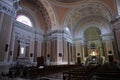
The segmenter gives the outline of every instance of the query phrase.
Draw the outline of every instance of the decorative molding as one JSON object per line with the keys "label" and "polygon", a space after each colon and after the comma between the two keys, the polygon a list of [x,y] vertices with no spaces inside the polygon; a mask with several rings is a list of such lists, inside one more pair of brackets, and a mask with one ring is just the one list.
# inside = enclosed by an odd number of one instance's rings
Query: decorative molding
{"label": "decorative molding", "polygon": [[20,22],[16,21],[14,23],[14,29],[15,27],[26,31],[27,31],[31,33],[33,33],[37,35],[43,36],[43,33],[39,31],[35,30],[35,28],[33,27],[31,27]]}
{"label": "decorative molding", "polygon": [[63,1],[67,1],[65,0],[61,1],[63,0],[59,1],[55,0],[49,0],[50,3],[61,7],[65,7],[69,8],[78,6],[82,3],[87,2],[87,0],[83,0],[77,1],[76,0],[72,2],[68,2],[69,0],[67,2],[67,3]]}
{"label": "decorative molding", "polygon": [[21,9],[18,3],[19,0],[0,0],[0,12],[1,12],[5,13],[15,18],[16,16],[16,11],[20,9]]}
{"label": "decorative molding", "polygon": [[50,3],[46,0],[39,0],[44,6],[46,9],[50,18],[51,24],[51,30],[54,30],[58,28],[58,23],[53,9]]}
{"label": "decorative molding", "polygon": [[86,43],[86,42],[83,38],[79,38],[74,40],[74,44],[79,45],[80,44],[81,45],[85,45]]}
{"label": "decorative molding", "polygon": [[[78,27],[82,27],[80,25],[85,24],[87,24],[87,22],[84,23],[85,20],[90,19],[88,21],[94,20],[93,21],[95,22],[99,22],[95,20],[98,19],[102,21],[105,21],[107,23],[111,20],[111,16],[109,11],[106,7],[106,6],[100,3],[94,2],[93,3],[89,3],[81,4],[80,6],[74,7],[70,9],[69,10],[65,15],[63,22],[64,20],[63,25],[63,27],[67,27],[65,26],[70,27],[68,28],[72,31],[70,32],[74,32],[74,28],[79,25],[80,26]],[[79,21],[84,21],[82,23]],[[94,16],[94,19],[93,18]]]}
{"label": "decorative molding", "polygon": [[50,36],[55,34],[59,34],[71,36],[72,35],[65,30],[52,30],[48,32],[43,36]]}
{"label": "decorative molding", "polygon": [[110,22],[111,24],[116,25],[118,23],[120,23],[120,15],[116,15],[114,16],[113,16],[112,20]]}
{"label": "decorative molding", "polygon": [[35,29],[34,28],[24,24],[17,21],[15,21],[14,24],[14,29],[18,28],[32,33],[35,33]]}
{"label": "decorative molding", "polygon": [[102,41],[110,41],[114,39],[114,37],[112,33],[108,34],[105,34],[101,35],[102,39]]}
{"label": "decorative molding", "polygon": [[53,30],[44,35],[45,37],[46,42],[48,40],[54,40],[63,39],[64,40],[72,43],[73,41],[73,39],[71,35],[64,30]]}
{"label": "decorative molding", "polygon": [[[15,34],[18,38],[19,41],[21,38],[26,38],[26,40],[27,42],[34,41],[42,42],[44,40],[43,35],[42,33],[35,30],[35,28],[31,28],[31,27],[16,21],[15,20],[14,27],[14,32]],[[30,41],[27,41],[28,40]]]}

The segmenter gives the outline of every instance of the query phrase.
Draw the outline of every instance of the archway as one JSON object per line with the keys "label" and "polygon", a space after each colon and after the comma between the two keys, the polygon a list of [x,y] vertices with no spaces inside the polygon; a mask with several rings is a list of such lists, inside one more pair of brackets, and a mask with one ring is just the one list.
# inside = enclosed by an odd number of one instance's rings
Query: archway
{"label": "archway", "polygon": [[102,40],[100,34],[101,36],[101,31],[96,27],[88,27],[84,32],[84,38],[86,42],[87,52],[86,50],[85,57],[87,57],[86,62],[86,64],[103,64],[104,60],[103,61],[104,56],[103,51]]}

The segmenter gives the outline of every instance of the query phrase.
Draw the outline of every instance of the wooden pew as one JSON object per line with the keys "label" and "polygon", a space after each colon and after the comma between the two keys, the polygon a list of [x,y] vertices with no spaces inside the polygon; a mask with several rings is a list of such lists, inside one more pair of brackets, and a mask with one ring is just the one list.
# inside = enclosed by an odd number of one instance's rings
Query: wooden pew
{"label": "wooden pew", "polygon": [[120,73],[110,72],[108,73],[104,72],[102,73],[96,73],[96,80],[120,80]]}
{"label": "wooden pew", "polygon": [[69,72],[64,72],[63,75],[63,80],[75,80],[73,79],[77,80],[75,79],[82,80],[87,80],[87,76],[86,72],[81,72],[71,71]]}
{"label": "wooden pew", "polygon": [[80,67],[69,71],[63,72],[63,80],[77,80],[75,79],[80,80],[88,80],[92,78],[93,74],[93,72],[99,67],[97,66],[88,66],[84,67]]}
{"label": "wooden pew", "polygon": [[105,64],[98,69],[95,74],[96,80],[120,80],[120,69],[114,64],[109,63]]}

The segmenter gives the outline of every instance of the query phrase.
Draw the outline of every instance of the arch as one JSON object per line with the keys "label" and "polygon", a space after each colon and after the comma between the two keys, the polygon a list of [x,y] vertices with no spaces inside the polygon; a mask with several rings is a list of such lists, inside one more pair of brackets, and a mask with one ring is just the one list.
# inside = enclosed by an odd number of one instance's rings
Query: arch
{"label": "arch", "polygon": [[36,20],[34,15],[35,15],[30,9],[24,6],[20,6],[23,8],[21,10],[17,11],[17,15],[15,16],[24,15],[30,19],[32,23],[32,25],[35,29],[36,25],[37,20]]}
{"label": "arch", "polygon": [[[84,38],[84,32],[87,28],[91,27],[95,27],[99,29],[101,33],[101,34],[105,34],[106,30],[104,29],[103,29],[102,25],[101,25],[97,22],[90,22],[92,23],[88,23],[80,27],[78,28],[80,29],[75,29],[78,31],[74,31],[75,33],[74,34],[74,38]],[[108,32],[108,31],[107,30],[107,32]]]}
{"label": "arch", "polygon": [[39,0],[44,6],[45,7],[47,11],[49,16],[50,16],[51,26],[51,30],[55,30],[58,29],[58,23],[56,18],[55,15],[54,11],[50,3],[46,0]]}
{"label": "arch", "polygon": [[83,35],[83,33],[82,33],[85,29],[89,27],[94,26],[100,29],[102,35],[103,34],[107,34],[112,32],[110,26],[109,28],[110,24],[109,26],[109,21],[103,18],[104,17],[96,16],[95,17],[91,16],[93,17],[88,17],[85,19],[81,19],[75,27],[73,31],[75,33],[73,33],[75,37],[76,34],[77,36],[79,32],[79,35]]}
{"label": "arch", "polygon": [[25,6],[20,6],[23,8],[21,10],[17,11],[17,15],[25,15],[29,17],[33,25],[32,29],[33,27],[37,33],[38,32],[42,34],[45,32],[43,31],[45,30],[41,29],[41,24],[39,24],[38,19],[37,21],[36,15],[32,10]]}
{"label": "arch", "polygon": [[[70,29],[74,27],[75,25],[73,24],[76,24],[79,20],[84,18],[84,16],[80,16],[82,15],[80,14],[86,14],[81,11],[88,8],[88,10],[85,11],[88,11],[89,9],[89,13],[90,12],[89,8],[92,8],[94,12],[95,10],[97,12],[97,8],[103,11],[102,12],[101,14],[98,13],[99,14],[94,13],[96,14],[89,14],[85,15],[85,18],[87,16],[97,15],[103,17],[109,21],[111,20],[111,13],[109,9],[107,8],[109,7],[105,7],[107,6],[102,4],[102,3],[95,2],[92,2],[88,3],[83,3],[85,4],[78,6],[80,7],[76,7],[69,9],[69,11],[65,14],[63,22],[63,26],[69,26],[70,28]],[[75,18],[76,15],[77,18]],[[72,19],[72,24],[71,22]],[[78,17],[78,21],[77,19]]]}
{"label": "arch", "polygon": [[58,6],[67,7],[67,8],[70,7],[68,8],[72,7],[79,6],[79,4],[87,1],[88,0],[78,0],[80,1],[76,0],[72,1],[67,0],[69,1],[63,0],[59,1],[57,0],[50,0],[52,3]]}
{"label": "arch", "polygon": [[69,27],[65,27],[64,29],[67,33],[71,33]]}
{"label": "arch", "polygon": [[102,39],[100,38],[101,32],[99,29],[99,28],[92,26],[90,27],[89,27],[84,31],[84,35],[85,41],[89,41],[93,40]]}

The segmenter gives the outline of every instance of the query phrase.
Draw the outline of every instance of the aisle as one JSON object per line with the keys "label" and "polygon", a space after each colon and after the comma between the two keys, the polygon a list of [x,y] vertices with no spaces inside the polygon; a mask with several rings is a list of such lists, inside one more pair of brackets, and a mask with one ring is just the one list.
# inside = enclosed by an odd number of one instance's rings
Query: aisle
{"label": "aisle", "polygon": [[45,78],[43,79],[54,80],[63,80],[63,76],[62,73],[57,73],[55,74],[48,75],[42,78]]}

